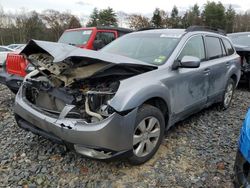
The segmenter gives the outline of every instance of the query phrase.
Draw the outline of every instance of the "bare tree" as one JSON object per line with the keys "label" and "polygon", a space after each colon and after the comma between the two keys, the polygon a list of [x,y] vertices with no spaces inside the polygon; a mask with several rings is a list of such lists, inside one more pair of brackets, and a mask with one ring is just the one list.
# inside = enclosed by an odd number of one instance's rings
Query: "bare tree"
{"label": "bare tree", "polygon": [[5,16],[4,11],[1,5],[0,6],[0,39],[2,46],[3,44],[3,40],[2,29],[4,25],[3,26],[4,22],[4,18]]}
{"label": "bare tree", "polygon": [[128,23],[131,29],[132,28],[137,30],[143,28],[150,27],[150,22],[149,18],[146,17],[141,15],[133,14],[131,15],[129,15],[128,18]]}
{"label": "bare tree", "polygon": [[43,19],[48,27],[53,31],[54,39],[56,40],[60,37],[64,30],[69,28],[80,27],[81,25],[78,19],[74,16],[68,12],[66,12],[60,13],[59,11],[55,11],[55,10],[50,9],[48,10],[43,11],[42,16]]}

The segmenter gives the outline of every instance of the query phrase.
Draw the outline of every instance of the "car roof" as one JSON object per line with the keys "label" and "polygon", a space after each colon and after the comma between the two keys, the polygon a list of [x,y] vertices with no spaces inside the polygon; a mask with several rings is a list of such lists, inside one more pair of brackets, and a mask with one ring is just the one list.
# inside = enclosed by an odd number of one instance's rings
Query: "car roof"
{"label": "car roof", "polygon": [[100,26],[96,27],[83,27],[70,29],[64,30],[67,32],[71,31],[86,30],[90,30],[94,29],[101,30],[115,30],[115,31],[128,33],[133,32],[133,30],[125,28],[119,27],[103,26]]}
{"label": "car roof", "polygon": [[244,35],[250,35],[250,32],[235,32],[237,33],[232,33],[226,35],[231,36]]}
{"label": "car roof", "polygon": [[127,35],[145,34],[163,34],[170,35],[177,38],[181,38],[183,35],[187,34],[191,35],[200,34],[209,35],[222,38],[227,38],[227,36],[221,33],[208,30],[199,30],[189,31],[186,29],[167,29],[163,28],[165,29],[148,29],[131,33]]}
{"label": "car roof", "polygon": [[0,46],[2,48],[9,49],[7,50],[13,51],[13,49],[9,48],[6,46]]}
{"label": "car roof", "polygon": [[138,32],[143,33],[155,33],[170,34],[174,34],[172,33],[178,34],[182,34],[186,33],[185,30],[186,29],[148,29],[150,30],[145,30],[134,32],[136,33],[140,33]]}

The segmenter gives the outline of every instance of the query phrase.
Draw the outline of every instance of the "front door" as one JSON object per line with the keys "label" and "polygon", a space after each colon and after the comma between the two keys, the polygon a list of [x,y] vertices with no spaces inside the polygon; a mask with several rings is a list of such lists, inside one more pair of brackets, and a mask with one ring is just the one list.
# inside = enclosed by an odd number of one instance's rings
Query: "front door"
{"label": "front door", "polygon": [[207,94],[209,86],[209,79],[210,71],[206,63],[204,44],[203,37],[200,35],[195,35],[188,40],[177,59],[178,62],[185,56],[192,56],[197,57],[201,60],[201,64],[199,68],[178,68],[174,73],[175,75],[171,81],[171,97],[172,99],[171,104],[174,108],[172,110],[177,121],[203,108],[207,101]]}

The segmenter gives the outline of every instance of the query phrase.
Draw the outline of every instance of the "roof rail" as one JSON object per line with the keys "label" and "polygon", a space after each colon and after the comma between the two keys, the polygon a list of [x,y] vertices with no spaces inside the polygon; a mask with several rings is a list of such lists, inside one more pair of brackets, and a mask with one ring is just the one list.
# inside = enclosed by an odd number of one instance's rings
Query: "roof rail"
{"label": "roof rail", "polygon": [[193,25],[195,26],[191,26],[186,29],[186,32],[197,31],[204,31],[213,32],[218,34],[225,35],[226,37],[226,32],[224,30],[217,28],[215,28],[207,26],[201,26]]}
{"label": "roof rail", "polygon": [[131,29],[119,27],[107,26],[96,26],[97,29],[102,29],[115,30],[123,32],[133,32],[133,30]]}
{"label": "roof rail", "polygon": [[147,30],[160,29],[166,29],[168,28],[164,28],[160,27],[161,28],[153,27],[147,27],[139,29],[136,31],[143,31]]}

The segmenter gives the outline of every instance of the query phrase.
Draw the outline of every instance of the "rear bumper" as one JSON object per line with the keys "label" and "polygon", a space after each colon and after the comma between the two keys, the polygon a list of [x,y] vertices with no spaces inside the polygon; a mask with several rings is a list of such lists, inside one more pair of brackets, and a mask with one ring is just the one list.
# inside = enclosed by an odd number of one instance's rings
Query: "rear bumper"
{"label": "rear bumper", "polygon": [[15,110],[17,123],[20,127],[60,143],[70,143],[77,152],[86,156],[98,159],[106,159],[115,157],[125,153],[128,154],[132,150],[133,142],[132,144],[133,137],[134,125],[137,112],[136,108],[124,116],[114,113],[109,117],[102,121],[97,123],[87,123],[82,119],[72,119],[66,118],[60,119],[52,117],[42,112],[26,100],[24,96],[23,85],[17,94],[15,104]]}
{"label": "rear bumper", "polygon": [[17,92],[21,85],[23,81],[23,77],[18,76],[6,73],[4,69],[0,70],[0,83],[1,83],[5,85],[10,89],[13,91]]}

